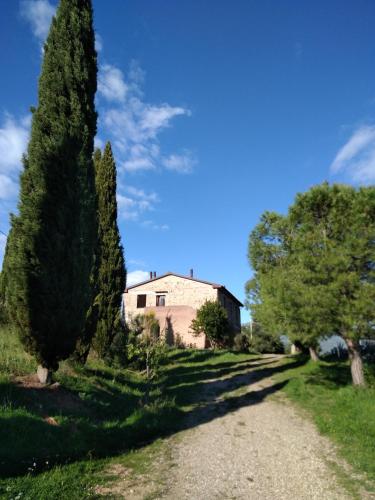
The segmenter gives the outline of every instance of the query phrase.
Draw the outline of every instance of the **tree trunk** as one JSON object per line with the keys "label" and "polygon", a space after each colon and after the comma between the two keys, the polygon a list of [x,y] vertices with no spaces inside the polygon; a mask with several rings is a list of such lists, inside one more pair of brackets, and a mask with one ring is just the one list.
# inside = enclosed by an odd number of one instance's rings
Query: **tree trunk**
{"label": "tree trunk", "polygon": [[37,376],[40,383],[44,385],[48,385],[51,384],[52,380],[52,370],[42,366],[43,365],[38,365],[37,372]]}
{"label": "tree trunk", "polygon": [[364,377],[363,364],[360,352],[358,343],[350,339],[345,339],[348,349],[349,356],[351,367],[351,372],[353,385],[358,386],[365,386],[365,381]]}
{"label": "tree trunk", "polygon": [[311,360],[315,362],[319,361],[319,357],[315,348],[316,347],[313,347],[309,346],[309,352]]}

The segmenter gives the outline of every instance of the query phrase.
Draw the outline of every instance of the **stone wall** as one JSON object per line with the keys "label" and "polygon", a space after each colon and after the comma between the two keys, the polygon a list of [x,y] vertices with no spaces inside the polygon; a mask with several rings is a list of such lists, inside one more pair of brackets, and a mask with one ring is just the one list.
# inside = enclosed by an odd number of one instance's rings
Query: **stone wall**
{"label": "stone wall", "polygon": [[211,285],[187,279],[172,275],[163,278],[157,279],[131,289],[125,294],[126,315],[128,312],[133,313],[143,314],[144,308],[137,308],[137,295],[142,294],[146,294],[146,307],[156,307],[156,295],[161,294],[166,294],[165,306],[178,306],[185,305],[197,309],[207,300],[217,300],[218,294],[218,290]]}

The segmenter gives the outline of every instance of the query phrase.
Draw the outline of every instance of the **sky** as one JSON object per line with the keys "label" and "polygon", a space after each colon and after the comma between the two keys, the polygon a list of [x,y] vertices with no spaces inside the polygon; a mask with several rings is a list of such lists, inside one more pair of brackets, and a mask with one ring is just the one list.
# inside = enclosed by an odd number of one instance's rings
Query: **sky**
{"label": "sky", "polygon": [[[93,0],[99,71],[96,104],[99,116],[96,146],[101,147],[109,140],[112,144],[117,165],[119,224],[128,269],[128,285],[147,278],[150,271],[188,274],[192,267],[197,278],[223,284],[241,300],[245,301],[244,284],[252,276],[247,254],[248,236],[266,209],[285,213],[296,194],[324,181],[366,185],[375,182],[375,2],[371,0],[261,0],[152,0]],[[14,0],[3,3],[0,21],[0,204],[0,263],[2,259],[9,226],[9,212],[17,210],[18,184],[22,155],[27,147],[30,124],[30,106],[37,105],[37,87],[45,39],[57,2],[53,0]],[[244,308],[241,321],[248,321],[249,314]]]}

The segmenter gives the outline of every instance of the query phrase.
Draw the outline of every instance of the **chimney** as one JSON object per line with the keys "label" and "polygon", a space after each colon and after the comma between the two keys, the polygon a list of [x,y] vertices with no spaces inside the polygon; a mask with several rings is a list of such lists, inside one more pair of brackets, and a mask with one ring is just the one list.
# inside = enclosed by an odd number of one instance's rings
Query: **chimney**
{"label": "chimney", "polygon": [[150,279],[153,279],[153,273],[152,272],[148,273],[150,274]]}
{"label": "chimney", "polygon": [[153,276],[155,280],[156,277],[156,272],[154,270]]}
{"label": "chimney", "polygon": [[190,269],[190,277],[193,278],[193,269]]}

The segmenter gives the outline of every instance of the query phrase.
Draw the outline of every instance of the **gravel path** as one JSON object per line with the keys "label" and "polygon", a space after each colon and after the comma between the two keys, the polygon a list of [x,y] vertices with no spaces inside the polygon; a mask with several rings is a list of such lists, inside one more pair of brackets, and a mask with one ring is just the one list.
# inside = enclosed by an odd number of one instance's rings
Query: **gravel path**
{"label": "gravel path", "polygon": [[[266,398],[277,389],[276,384],[261,371],[265,368],[253,366],[231,378],[208,381],[186,423],[186,430],[168,439],[169,447],[168,459],[160,459],[154,468],[154,474],[158,475],[159,493],[152,492],[153,473],[141,487],[126,491],[125,498],[131,499],[152,498],[176,500],[260,499],[265,500],[344,499],[353,498],[338,483],[333,472],[327,463],[327,459],[335,461],[334,449],[328,440],[320,436],[313,424],[299,415],[286,401]],[[275,362],[274,357],[260,363]]]}
{"label": "gravel path", "polygon": [[[179,500],[254,499],[343,499],[351,497],[340,487],[327,463],[326,458],[334,459],[334,451],[332,445],[324,438],[319,435],[313,424],[299,416],[292,407],[272,400],[263,399],[261,395],[265,392],[272,391],[274,382],[266,378],[259,382],[249,383],[246,393],[241,395],[242,400],[247,397],[248,404],[236,409],[231,398],[225,399],[220,396],[215,400],[219,405],[221,414],[205,423],[184,432],[183,439],[176,443],[171,450],[174,466],[171,470],[172,474],[168,479],[166,491],[160,498]],[[212,394],[207,394],[202,398],[212,402]],[[230,380],[224,380],[222,384],[231,384]],[[214,411],[211,404],[209,411]],[[203,405],[201,412],[206,411]]]}

